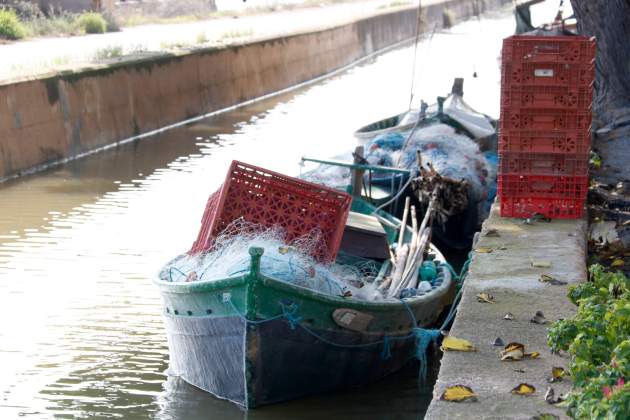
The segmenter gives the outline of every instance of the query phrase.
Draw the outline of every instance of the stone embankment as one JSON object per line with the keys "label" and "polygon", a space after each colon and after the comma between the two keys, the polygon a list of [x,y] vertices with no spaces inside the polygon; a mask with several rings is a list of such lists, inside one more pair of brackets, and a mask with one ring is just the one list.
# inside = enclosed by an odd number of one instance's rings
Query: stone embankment
{"label": "stone embankment", "polygon": [[[573,316],[576,309],[566,297],[568,285],[586,280],[587,221],[583,220],[557,220],[525,224],[521,219],[501,218],[496,204],[491,215],[484,224],[464,287],[462,299],[450,335],[471,341],[477,348],[477,352],[444,352],[433,400],[427,414],[426,419],[530,419],[542,413],[551,413],[562,418],[566,417],[562,409],[547,403],[544,398],[548,386],[553,386],[556,397],[570,390],[569,380],[551,384],[547,380],[551,375],[551,368],[557,366],[566,368],[569,359],[549,352],[546,342],[547,329],[553,321]],[[505,344],[516,342],[524,344],[526,352],[540,352],[540,358],[517,361],[500,361],[501,347],[493,345],[498,336]],[[449,402],[438,400],[445,388],[457,384],[469,386],[478,395],[477,402]],[[536,389],[534,394],[525,396],[511,394],[511,390],[521,383],[533,385]],[[494,297],[496,303],[481,303],[476,296],[486,292]],[[531,322],[537,311],[542,311],[549,323],[539,324]],[[554,285],[540,280],[543,273],[567,284]],[[507,313],[513,314],[513,320],[504,319]]]}
{"label": "stone embankment", "polygon": [[[253,39],[223,46],[120,60],[107,64],[76,68],[47,75],[0,82],[0,181],[29,173],[154,133],[159,130],[273,94],[342,69],[376,53],[414,39],[417,14],[415,7],[402,7],[377,12],[349,21],[296,33],[262,39]],[[434,0],[423,3],[422,21],[439,25],[448,21],[452,23],[510,2],[506,0]],[[433,30],[434,24],[425,24],[424,28]],[[291,13],[286,13],[284,19],[291,20]]]}

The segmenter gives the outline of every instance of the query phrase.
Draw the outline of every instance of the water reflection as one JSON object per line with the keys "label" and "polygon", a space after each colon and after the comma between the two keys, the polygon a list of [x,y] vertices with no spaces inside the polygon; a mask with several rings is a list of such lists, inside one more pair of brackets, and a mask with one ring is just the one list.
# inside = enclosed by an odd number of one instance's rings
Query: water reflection
{"label": "water reflection", "polygon": [[[40,174],[0,185],[0,222],[0,418],[13,418],[20,415],[36,418],[145,418],[149,417],[170,418],[393,418],[419,418],[430,395],[417,392],[414,368],[365,390],[297,401],[245,413],[164,374],[169,363],[158,293],[150,281],[162,263],[191,246],[207,196],[221,183],[230,161],[235,158],[285,173],[297,174],[300,156],[328,157],[353,148],[352,131],[357,127],[407,108],[412,49],[408,47],[385,54],[362,66],[320,84],[95,155]],[[501,38],[513,31],[513,18],[508,12],[476,22],[464,23],[421,44],[417,101],[446,93],[454,77],[466,76],[466,99],[473,107],[497,116],[499,72],[497,59]],[[479,77],[472,80],[473,66]]]}
{"label": "water reflection", "polygon": [[212,418],[231,420],[267,420],[299,418],[305,420],[320,420],[324,418],[334,418],[351,420],[378,419],[388,420],[395,419],[414,419],[421,418],[425,412],[431,399],[432,391],[431,384],[435,381],[438,371],[438,364],[430,359],[430,369],[427,385],[420,387],[418,381],[418,364],[413,362],[408,364],[404,370],[368,387],[328,395],[316,396],[286,403],[263,407],[247,412],[226,401],[207,397],[207,394],[176,377],[169,377],[165,384],[165,391],[158,400],[160,407],[158,418],[169,420],[202,418],[208,413],[212,413]]}

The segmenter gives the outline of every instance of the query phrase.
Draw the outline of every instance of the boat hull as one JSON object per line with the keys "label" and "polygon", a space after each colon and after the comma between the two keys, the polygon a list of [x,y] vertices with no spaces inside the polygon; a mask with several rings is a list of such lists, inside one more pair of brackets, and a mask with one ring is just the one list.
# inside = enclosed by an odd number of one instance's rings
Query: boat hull
{"label": "boat hull", "polygon": [[[212,284],[198,285],[159,282],[164,304],[172,374],[179,376],[187,382],[218,397],[249,408],[337,390],[358,387],[378,380],[398,370],[415,355],[416,345],[412,330],[414,326],[409,311],[413,313],[419,327],[427,327],[435,323],[442,310],[453,300],[454,285],[447,270],[441,269],[436,286],[424,295],[401,302],[371,303],[333,297],[257,275],[235,280],[233,287],[222,285],[218,291]],[[339,308],[350,308],[374,317],[371,327],[362,332],[345,329],[333,322],[332,313]],[[282,316],[285,304],[298,309],[290,316]],[[186,286],[197,288],[186,293]],[[389,344],[382,344],[386,336]]]}

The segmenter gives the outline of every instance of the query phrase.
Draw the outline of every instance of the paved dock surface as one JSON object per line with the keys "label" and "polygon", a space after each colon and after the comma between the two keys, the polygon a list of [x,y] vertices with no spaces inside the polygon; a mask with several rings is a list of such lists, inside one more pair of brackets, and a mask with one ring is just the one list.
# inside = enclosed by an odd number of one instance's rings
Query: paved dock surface
{"label": "paved dock surface", "polygon": [[[562,418],[566,417],[563,410],[545,402],[544,398],[547,387],[552,386],[557,396],[570,390],[569,380],[551,384],[547,382],[553,366],[567,367],[568,357],[551,354],[546,344],[547,329],[555,320],[572,316],[576,309],[566,297],[569,284],[586,281],[586,220],[557,220],[527,224],[518,219],[500,218],[496,204],[490,218],[485,222],[468,275],[458,313],[450,334],[456,337],[470,340],[479,351],[473,352],[446,352],[443,357],[439,376],[434,391],[434,397],[427,414],[426,419],[529,419],[541,413],[552,413]],[[504,343],[517,342],[524,344],[527,352],[540,351],[541,358],[509,362],[500,360],[499,354],[503,347],[492,346],[498,336]],[[471,387],[479,397],[477,402],[446,402],[438,399],[446,387],[459,384]],[[510,391],[520,383],[532,384],[537,392],[528,396],[513,395]],[[548,274],[561,281],[566,281],[568,285],[550,285],[540,281],[541,274]],[[546,326],[530,322],[536,311],[542,311],[549,322]],[[494,296],[496,303],[480,303],[476,296],[485,292]],[[499,237],[485,236],[492,228],[497,230]],[[508,311],[515,316],[511,321],[503,319]],[[540,264],[551,263],[549,268],[535,268]]]}

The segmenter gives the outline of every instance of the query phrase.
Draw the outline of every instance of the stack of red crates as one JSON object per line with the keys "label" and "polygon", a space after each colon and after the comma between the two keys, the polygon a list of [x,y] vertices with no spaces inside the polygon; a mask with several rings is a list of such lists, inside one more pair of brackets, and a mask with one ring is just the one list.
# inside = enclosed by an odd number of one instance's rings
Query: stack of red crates
{"label": "stack of red crates", "polygon": [[595,39],[578,36],[513,36],[503,40],[502,62],[501,109],[499,139],[499,162],[498,192],[501,203],[500,212],[502,217],[530,217],[538,213],[549,218],[581,218],[588,187],[588,167],[590,143],[592,92],[594,80]]}

